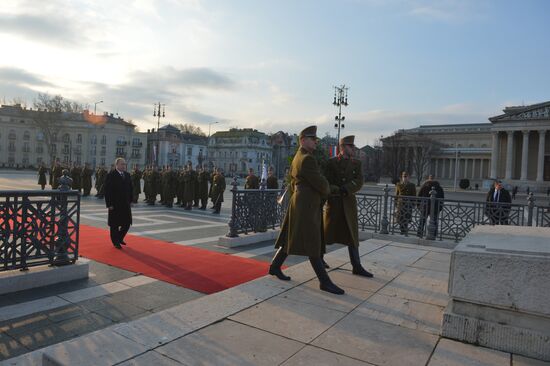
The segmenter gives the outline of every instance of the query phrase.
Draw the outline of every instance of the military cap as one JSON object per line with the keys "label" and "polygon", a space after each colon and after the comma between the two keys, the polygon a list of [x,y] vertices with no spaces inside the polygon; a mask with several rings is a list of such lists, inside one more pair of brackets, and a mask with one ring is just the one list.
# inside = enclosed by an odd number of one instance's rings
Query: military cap
{"label": "military cap", "polygon": [[354,145],[354,140],[355,136],[353,135],[349,135],[351,136],[346,136],[341,138],[339,142],[340,145]]}
{"label": "military cap", "polygon": [[310,126],[301,131],[299,135],[299,138],[306,137],[312,137],[316,138],[317,126],[313,125],[314,126]]}

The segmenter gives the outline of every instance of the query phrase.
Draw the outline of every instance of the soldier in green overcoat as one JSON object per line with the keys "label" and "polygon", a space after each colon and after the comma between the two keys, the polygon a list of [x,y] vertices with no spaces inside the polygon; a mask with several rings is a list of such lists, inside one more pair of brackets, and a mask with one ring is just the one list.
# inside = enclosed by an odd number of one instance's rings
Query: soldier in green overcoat
{"label": "soldier in green overcoat", "polygon": [[197,177],[198,185],[198,198],[199,196],[201,206],[200,207],[201,210],[205,210],[207,206],[208,198],[209,185],[208,185],[210,174],[202,167],[200,167],[199,170],[198,179]]}
{"label": "soldier in green overcoat", "polygon": [[97,197],[100,199],[104,198],[105,192],[105,183],[108,172],[104,166],[100,166],[100,167],[96,175],[97,185]]}
{"label": "soldier in green overcoat", "polygon": [[181,207],[185,207],[183,200],[184,190],[184,178],[185,170],[182,166],[177,172],[177,180],[176,195],[177,199],[176,203],[177,205],[181,205]]}
{"label": "soldier in green overcoat", "polygon": [[317,126],[311,126],[301,131],[299,136],[300,146],[293,159],[290,171],[292,193],[289,206],[284,219],[281,230],[275,245],[278,249],[270,265],[269,274],[277,276],[280,280],[290,280],[290,277],[283,274],[281,267],[288,254],[307,256],[319,280],[321,290],[337,294],[343,294],[344,290],[335,285],[331,280],[326,270],[321,257],[325,252],[325,246],[322,229],[322,202],[329,194],[329,184],[326,178],[322,175],[316,160],[312,154],[316,148],[318,141],[316,134]]}
{"label": "soldier in green overcoat", "polygon": [[211,194],[212,200],[214,204],[213,211],[214,214],[219,214],[221,209],[221,205],[224,200],[223,196],[226,186],[225,178],[221,170],[222,169],[215,168],[215,172],[213,177],[213,181],[211,189]]}
{"label": "soldier in green overcoat", "polygon": [[167,207],[172,208],[173,206],[173,201],[176,194],[177,176],[177,172],[173,171],[171,166],[168,165],[163,175],[163,190],[164,194],[163,199],[164,199],[164,203]]}
{"label": "soldier in green overcoat", "polygon": [[260,183],[259,179],[255,174],[254,176],[254,171],[251,167],[250,169],[249,167],[248,172],[249,173],[245,181],[244,189],[259,189],[259,183]]}
{"label": "soldier in green overcoat", "polygon": [[330,185],[330,189],[331,193],[327,201],[324,213],[324,234],[327,245],[337,243],[347,245],[351,263],[353,269],[352,273],[358,275],[372,278],[372,274],[363,268],[360,261],[359,250],[357,201],[355,194],[363,187],[363,178],[361,165],[361,161],[353,159],[354,153],[354,136],[347,136],[340,139],[339,143],[340,147],[340,153],[335,157],[329,159],[325,168],[325,175]]}
{"label": "soldier in green overcoat", "polygon": [[56,160],[55,164],[52,171],[53,178],[52,181],[52,189],[57,189],[59,185],[59,180],[63,174],[63,168],[60,163],[59,160]]}
{"label": "soldier in green overcoat", "polygon": [[44,163],[40,163],[40,166],[38,170],[38,183],[41,187],[42,190],[44,190],[47,182],[46,177],[46,173],[47,169],[45,168]]}
{"label": "soldier in green overcoat", "polygon": [[131,177],[133,192],[133,203],[138,203],[139,194],[141,193],[141,179],[143,174],[139,168],[138,164],[135,164],[133,169],[130,175]]}
{"label": "soldier in green overcoat", "polygon": [[397,183],[395,195],[396,202],[395,207],[395,219],[399,225],[401,234],[408,234],[408,226],[412,220],[412,213],[416,200],[413,196],[416,196],[416,188],[414,183],[410,182],[408,172],[403,171],[401,175],[401,182]]}
{"label": "soldier in green overcoat", "polygon": [[274,176],[274,171],[273,167],[269,167],[268,172],[268,176],[266,180],[266,188],[269,189],[278,189],[278,182],[277,177]]}
{"label": "soldier in green overcoat", "polygon": [[92,186],[92,176],[93,172],[88,163],[85,163],[85,165],[81,172],[81,181],[83,192],[83,196],[89,196]]}
{"label": "soldier in green overcoat", "polygon": [[80,193],[81,189],[81,175],[82,171],[78,164],[74,163],[72,168],[70,170],[70,175],[72,179],[72,184],[71,188],[74,190],[78,190]]}
{"label": "soldier in green overcoat", "polygon": [[191,163],[189,163],[186,168],[185,173],[183,178],[184,184],[183,202],[185,206],[185,210],[191,210],[193,203],[195,195],[195,187],[196,173],[193,169]]}

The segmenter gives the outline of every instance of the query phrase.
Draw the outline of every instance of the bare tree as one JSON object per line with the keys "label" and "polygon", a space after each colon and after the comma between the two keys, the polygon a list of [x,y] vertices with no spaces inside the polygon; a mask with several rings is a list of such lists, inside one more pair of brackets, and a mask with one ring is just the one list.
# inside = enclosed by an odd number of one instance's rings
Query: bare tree
{"label": "bare tree", "polygon": [[409,145],[409,141],[404,137],[402,133],[398,131],[393,135],[382,139],[383,145],[383,150],[384,172],[391,177],[393,183],[394,182],[399,180],[400,172],[406,170],[410,167],[410,156],[408,155]]}
{"label": "bare tree", "polygon": [[39,93],[37,98],[34,100],[33,105],[36,110],[32,114],[34,122],[43,134],[47,149],[47,151],[51,161],[55,158],[55,152],[53,149],[53,145],[56,141],[57,136],[63,127],[64,113],[81,113],[83,109],[82,105],[78,103],[64,99],[61,95],[50,96],[48,93]]}
{"label": "bare tree", "polygon": [[175,124],[174,126],[184,133],[195,135],[203,136],[207,136],[206,135],[199,126],[195,126],[195,125],[188,123],[184,123],[186,124]]}
{"label": "bare tree", "polygon": [[427,174],[431,159],[441,146],[441,144],[421,134],[417,134],[409,137],[410,144],[412,148],[412,165],[417,181],[417,185],[420,185],[423,177]]}

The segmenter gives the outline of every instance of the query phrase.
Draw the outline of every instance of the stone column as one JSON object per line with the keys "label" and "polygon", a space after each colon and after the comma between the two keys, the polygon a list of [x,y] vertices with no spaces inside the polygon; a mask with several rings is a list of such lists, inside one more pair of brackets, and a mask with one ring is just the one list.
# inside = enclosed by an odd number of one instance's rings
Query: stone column
{"label": "stone column", "polygon": [[529,132],[531,131],[525,130],[523,132],[522,130],[523,136],[522,153],[521,174],[520,180],[524,181],[527,180],[528,164],[528,154]]}
{"label": "stone column", "polygon": [[513,149],[513,143],[514,131],[506,131],[507,133],[507,145],[506,162],[505,179],[508,180],[512,179],[512,175]]}
{"label": "stone column", "polygon": [[435,170],[434,174],[436,178],[437,180],[439,176],[439,159],[435,159]]}
{"label": "stone column", "polygon": [[537,174],[536,181],[539,182],[543,182],[544,176],[544,169],[545,147],[545,138],[546,130],[539,130],[539,139],[538,160]]}
{"label": "stone column", "polygon": [[483,159],[480,159],[480,168],[479,179],[483,179],[484,177],[484,163],[485,159],[481,158]]}
{"label": "stone column", "polygon": [[490,178],[495,179],[497,178],[497,170],[498,158],[499,147],[498,132],[493,132],[492,135],[492,144],[491,165],[491,173]]}

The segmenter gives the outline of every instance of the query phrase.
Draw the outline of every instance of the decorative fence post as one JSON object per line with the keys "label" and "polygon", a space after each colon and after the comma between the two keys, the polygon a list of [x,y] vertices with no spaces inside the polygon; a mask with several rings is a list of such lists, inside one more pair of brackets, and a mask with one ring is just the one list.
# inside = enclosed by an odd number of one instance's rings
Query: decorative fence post
{"label": "decorative fence post", "polygon": [[[55,250],[55,258],[53,262],[54,265],[59,266],[71,264],[71,261],[67,253],[67,249],[70,244],[70,236],[68,230],[68,209],[67,194],[61,194],[59,198],[60,215],[60,219],[58,228],[58,232]],[[72,179],[68,176],[69,172],[66,168],[63,172],[63,176],[59,180],[59,191],[63,192],[67,192],[71,190],[72,183]]]}
{"label": "decorative fence post", "polygon": [[533,214],[535,202],[535,199],[532,192],[530,192],[527,198],[528,203],[527,208],[528,206],[528,211],[527,226],[532,226],[533,224]]}
{"label": "decorative fence post", "polygon": [[389,223],[388,218],[388,208],[389,188],[387,184],[386,184],[384,190],[383,188],[384,193],[383,204],[383,214],[381,222],[381,226],[380,233],[383,234],[389,234],[388,227]]}
{"label": "decorative fence post", "polygon": [[260,204],[255,208],[258,209],[259,207],[260,211],[256,211],[256,220],[255,220],[257,224],[255,228],[254,227],[255,232],[263,232],[267,231],[267,220],[269,215],[267,210],[271,209],[271,205],[267,201],[269,197],[268,193],[266,192],[267,184],[265,179],[260,180],[260,186],[258,194],[259,194]]}
{"label": "decorative fence post", "polygon": [[236,213],[237,199],[237,188],[238,184],[236,175],[235,177],[234,175],[233,182],[231,183],[232,187],[231,191],[232,193],[232,203],[231,216],[230,220],[228,224],[229,226],[229,230],[228,234],[225,235],[228,237],[238,237],[236,225],[237,225]]}
{"label": "decorative fence post", "polygon": [[436,238],[437,226],[437,222],[438,210],[436,211],[437,198],[436,197],[437,192],[433,186],[430,191],[430,203],[429,201],[430,207],[429,221],[426,239],[429,240],[435,240]]}

